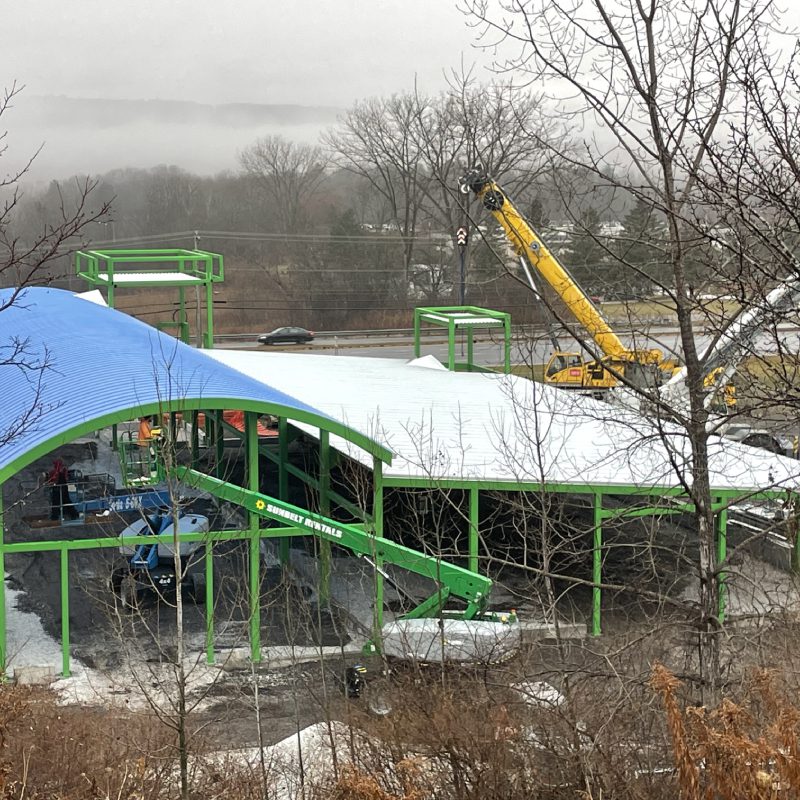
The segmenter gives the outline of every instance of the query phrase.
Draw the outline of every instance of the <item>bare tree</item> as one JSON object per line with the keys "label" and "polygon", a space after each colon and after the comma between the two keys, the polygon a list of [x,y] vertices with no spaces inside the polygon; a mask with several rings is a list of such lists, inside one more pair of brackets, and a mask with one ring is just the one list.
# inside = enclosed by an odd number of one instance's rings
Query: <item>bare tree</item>
{"label": "bare tree", "polygon": [[596,0],[531,4],[466,0],[465,7],[484,41],[510,48],[511,56],[502,66],[527,83],[536,82],[556,89],[549,91],[551,107],[568,126],[588,131],[586,136],[574,136],[576,147],[565,153],[566,162],[592,171],[598,181],[651,203],[664,216],[667,228],[665,243],[669,258],[662,283],[675,305],[689,388],[689,412],[677,415],[691,446],[689,462],[677,464],[678,476],[694,504],[698,539],[696,566],[699,589],[699,670],[702,685],[714,691],[719,679],[719,644],[716,630],[720,572],[714,548],[714,515],[709,477],[708,411],[704,404],[704,366],[695,321],[697,305],[689,272],[694,250],[709,241],[696,213],[700,176],[709,162],[709,149],[719,139],[721,117],[736,95],[735,69],[740,53],[753,50],[772,7],[769,0],[727,0],[682,4],[666,0]]}
{"label": "bare tree", "polygon": [[308,204],[312,201],[325,178],[327,162],[324,153],[320,148],[289,141],[280,136],[271,135],[260,139],[240,153],[240,161],[246,173],[253,177],[272,202],[275,213],[280,223],[280,232],[293,233],[301,231],[308,218]]}
{"label": "bare tree", "polygon": [[[0,176],[0,285],[10,288],[0,296],[0,312],[21,303],[26,287],[48,283],[52,276],[50,267],[64,254],[81,246],[81,238],[89,225],[106,217],[109,210],[109,203],[95,203],[91,193],[96,183],[87,178],[70,187],[70,200],[55,182],[51,187],[56,199],[54,214],[39,220],[35,227],[27,226],[27,234],[22,234],[23,220],[20,215],[23,194],[21,184],[36,158],[37,150],[21,166]],[[41,383],[49,365],[49,355],[45,349],[34,348],[25,340],[15,337],[8,341],[0,341],[0,368],[21,370],[35,389],[30,407],[15,419],[5,420],[0,427],[0,446],[8,445],[32,426],[49,410],[40,400]],[[14,83],[0,94],[0,119],[11,110],[23,88]],[[0,134],[0,159],[7,155],[6,131]]]}

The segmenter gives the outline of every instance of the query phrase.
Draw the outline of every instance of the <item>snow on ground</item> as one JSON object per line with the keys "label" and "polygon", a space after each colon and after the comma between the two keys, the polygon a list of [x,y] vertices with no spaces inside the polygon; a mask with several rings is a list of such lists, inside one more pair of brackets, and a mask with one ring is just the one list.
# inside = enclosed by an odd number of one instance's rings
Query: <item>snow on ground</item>
{"label": "snow on ground", "polygon": [[6,637],[7,645],[6,666],[9,671],[21,666],[52,666],[57,674],[61,669],[61,646],[46,633],[37,614],[18,609],[18,599],[24,592],[10,588],[6,583],[5,593],[6,615]]}
{"label": "snow on ground", "polygon": [[[269,796],[278,800],[290,800],[303,795],[303,789],[308,792],[334,776],[334,750],[339,769],[354,760],[352,748],[364,743],[364,734],[340,722],[333,721],[313,724],[263,750],[263,755],[269,788]],[[257,773],[261,767],[261,748],[255,747],[235,750],[219,751],[210,754],[204,759],[207,765],[218,768],[227,765],[249,768]]]}

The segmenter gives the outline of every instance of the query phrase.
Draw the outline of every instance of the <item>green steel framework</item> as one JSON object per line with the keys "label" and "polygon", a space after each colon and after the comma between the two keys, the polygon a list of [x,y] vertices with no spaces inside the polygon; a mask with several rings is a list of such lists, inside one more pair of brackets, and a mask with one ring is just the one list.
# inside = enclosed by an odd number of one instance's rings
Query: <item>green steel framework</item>
{"label": "green steel framework", "polygon": [[[209,662],[214,661],[213,552],[216,542],[246,539],[249,543],[250,648],[252,661],[260,660],[259,543],[262,538],[278,538],[281,562],[287,561],[289,537],[313,535],[320,540],[321,598],[327,597],[331,542],[370,556],[376,565],[374,637],[377,642],[382,623],[383,603],[382,565],[390,560],[439,582],[443,587],[407,616],[430,616],[442,613],[444,602],[451,593],[465,600],[467,619],[483,611],[491,581],[479,575],[480,519],[479,510],[480,492],[515,491],[592,495],[593,505],[591,634],[601,634],[602,571],[604,555],[603,526],[608,519],[686,513],[693,509],[681,488],[614,485],[546,484],[531,482],[444,480],[385,476],[382,467],[391,463],[392,453],[377,442],[328,417],[272,404],[223,397],[139,405],[83,422],[31,450],[0,470],[0,571],[4,571],[6,553],[56,552],[60,553],[62,674],[70,674],[69,592],[69,553],[73,550],[120,547],[119,536],[85,539],[6,543],[4,533],[2,486],[11,476],[40,457],[85,434],[139,417],[178,412],[192,415],[192,467],[178,470],[178,477],[248,510],[248,529],[179,535],[179,541],[204,543],[206,578],[206,649]],[[426,556],[383,538],[384,490],[388,488],[461,489],[469,496],[467,569]],[[334,460],[329,434],[341,436],[372,456],[372,514],[348,501],[330,488],[330,471]],[[237,486],[194,469],[199,446],[196,430],[199,411],[206,414],[208,445],[216,450],[218,470],[222,462],[223,431],[244,439],[247,485]],[[289,463],[288,448],[292,436],[298,433],[289,420],[305,423],[319,430],[319,473],[315,478]],[[717,554],[721,563],[727,555],[727,506],[742,497],[741,490],[715,490]],[[287,503],[289,476],[297,478],[316,491],[319,499],[318,513],[294,507]],[[258,443],[257,415],[269,414],[279,419],[278,454]],[[259,456],[265,456],[278,470],[278,498],[259,493]],[[667,504],[625,510],[603,508],[603,496],[649,497]],[[223,421],[222,410],[235,409],[246,411],[244,433]],[[0,666],[6,659],[5,591],[0,592]],[[333,503],[340,505],[361,521],[357,524],[344,524],[328,517]],[[438,315],[442,309],[419,309],[415,319],[415,351],[419,356],[419,325],[428,311]],[[508,364],[510,332],[509,316],[492,311],[504,329]],[[147,536],[126,538],[126,544],[172,541],[172,537]],[[751,498],[786,498],[786,491],[769,490],[747,495]],[[724,619],[726,598],[723,575],[718,617]],[[287,524],[275,528],[260,528],[262,517]],[[800,566],[800,537],[795,537],[793,563]],[[451,369],[454,364],[453,348],[455,326],[450,324]],[[485,312],[473,307],[457,307],[443,311]]]}
{"label": "green steel framework", "polygon": [[[503,370],[506,375],[511,372],[511,318],[509,313],[472,306],[445,306],[441,307],[419,307],[414,310],[414,349],[415,357],[421,357],[421,330],[422,322],[448,329],[448,370],[453,371],[491,371],[474,363],[474,328],[484,329],[503,328]],[[456,332],[463,328],[467,333],[467,361],[463,362],[456,362]],[[470,324],[469,318],[479,318],[481,322]]]}
{"label": "green steel framework", "polygon": [[178,320],[158,323],[158,329],[176,329],[181,340],[189,344],[189,322],[186,307],[186,288],[194,286],[197,292],[198,327],[201,319],[199,293],[201,286],[205,293],[206,318],[201,345],[207,349],[213,349],[213,284],[224,281],[224,268],[223,257],[218,254],[199,250],[177,249],[104,249],[77,252],[74,257],[76,274],[94,287],[107,289],[107,304],[114,309],[117,290],[121,288],[161,287],[178,288]]}

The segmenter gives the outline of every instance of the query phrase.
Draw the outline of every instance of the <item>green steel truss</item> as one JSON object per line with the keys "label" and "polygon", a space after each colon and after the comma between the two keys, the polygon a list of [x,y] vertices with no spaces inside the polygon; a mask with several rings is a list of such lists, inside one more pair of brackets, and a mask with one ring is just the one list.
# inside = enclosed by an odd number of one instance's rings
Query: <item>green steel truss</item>
{"label": "green steel truss", "polygon": [[[484,611],[492,581],[479,574],[480,521],[479,502],[481,491],[522,491],[592,495],[593,508],[591,633],[600,635],[604,549],[603,526],[609,519],[690,512],[694,508],[679,487],[668,487],[562,484],[422,479],[383,476],[383,463],[391,463],[391,453],[376,442],[330,418],[273,405],[226,398],[207,398],[146,405],[122,410],[83,423],[43,443],[0,471],[0,489],[8,478],[38,458],[88,432],[141,416],[178,412],[191,413],[195,429],[198,411],[204,412],[208,423],[206,444],[220,462],[223,429],[244,438],[247,473],[245,486],[238,486],[188,467],[181,468],[176,477],[246,509],[249,521],[247,530],[178,535],[181,541],[202,543],[205,551],[206,589],[206,648],[209,661],[214,660],[214,595],[213,552],[216,542],[236,540],[249,541],[250,648],[253,661],[261,658],[259,540],[277,538],[282,562],[287,563],[289,537],[314,535],[320,542],[321,578],[320,597],[325,599],[331,545],[338,545],[370,559],[375,566],[375,613],[373,636],[377,644],[382,624],[384,564],[394,563],[433,580],[439,588],[435,593],[405,616],[439,616],[448,597],[460,598],[467,607],[458,615],[471,619]],[[467,569],[392,542],[383,536],[384,488],[464,489],[469,497]],[[330,433],[342,436],[372,455],[372,513],[343,505],[345,500],[331,490],[330,473],[335,454],[330,445]],[[85,539],[6,543],[3,536],[2,496],[0,492],[0,570],[4,570],[6,553],[58,552],[60,558],[62,620],[61,627],[63,674],[69,674],[70,648],[69,615],[69,555],[73,550],[120,547],[120,536]],[[319,431],[319,473],[316,479],[288,463],[288,445],[292,430],[290,419],[311,424]],[[744,493],[732,489],[715,491],[717,555],[721,564],[727,553],[727,507]],[[288,503],[288,481],[291,474],[314,488],[319,498],[319,512],[306,511]],[[278,455],[258,442],[257,415],[270,414],[279,418]],[[260,493],[259,456],[265,456],[278,467],[278,499]],[[652,505],[631,509],[603,508],[603,495],[640,497]],[[244,434],[224,424],[221,410],[235,408],[246,411]],[[357,524],[344,524],[330,517],[333,504],[340,505],[363,521]],[[5,662],[5,593],[0,591],[0,666]],[[748,494],[750,498],[786,498],[786,491],[773,490]],[[126,539],[125,544],[154,543],[154,536]],[[726,597],[724,583],[720,595],[719,617],[724,618]],[[264,517],[281,523],[281,527],[261,528]],[[195,434],[190,445],[194,464],[199,448]],[[795,563],[800,563],[800,537],[795,543]]]}
{"label": "green steel truss", "polygon": [[200,250],[176,249],[102,249],[76,252],[74,258],[76,274],[94,288],[106,288],[109,307],[115,307],[116,293],[120,288],[162,287],[178,289],[177,318],[155,324],[158,329],[175,329],[183,342],[188,343],[190,327],[186,302],[186,289],[194,286],[196,294],[195,303],[198,329],[203,325],[200,309],[200,289],[205,292],[205,324],[202,334],[202,346],[207,349],[213,348],[213,285],[224,281],[224,264],[222,255]]}
{"label": "green steel truss", "polygon": [[[423,323],[448,329],[448,370],[453,371],[492,371],[474,363],[474,332],[476,328],[481,330],[501,328],[503,332],[503,370],[506,375],[511,372],[511,314],[473,306],[443,306],[441,307],[419,307],[414,310],[414,347],[415,357],[421,357],[421,332]],[[467,360],[463,362],[456,361],[456,334],[461,329],[466,330],[467,342]]]}

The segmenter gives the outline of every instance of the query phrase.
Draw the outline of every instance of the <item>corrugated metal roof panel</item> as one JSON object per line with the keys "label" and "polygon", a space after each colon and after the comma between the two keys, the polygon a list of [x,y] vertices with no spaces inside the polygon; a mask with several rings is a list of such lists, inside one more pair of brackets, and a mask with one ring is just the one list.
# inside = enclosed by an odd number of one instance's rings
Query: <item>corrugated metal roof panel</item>
{"label": "corrugated metal roof panel", "polygon": [[[206,354],[185,345],[130,316],[83,299],[69,292],[47,288],[28,288],[17,299],[14,304],[0,313],[0,470],[40,444],[77,426],[110,413],[148,404],[186,399],[223,398],[278,404],[285,407],[324,416],[324,412],[268,384],[268,375],[262,372],[258,381],[211,359]],[[11,294],[11,290],[0,290],[0,306]],[[13,436],[9,435],[20,420],[26,420]]]}

